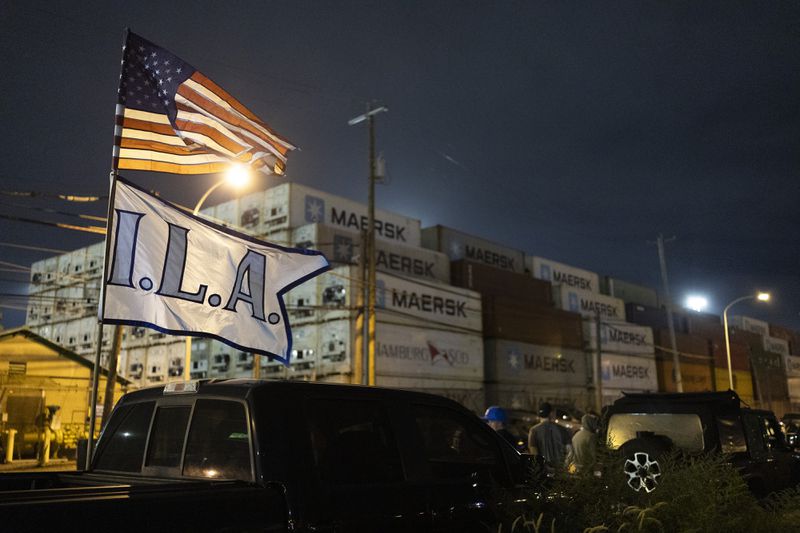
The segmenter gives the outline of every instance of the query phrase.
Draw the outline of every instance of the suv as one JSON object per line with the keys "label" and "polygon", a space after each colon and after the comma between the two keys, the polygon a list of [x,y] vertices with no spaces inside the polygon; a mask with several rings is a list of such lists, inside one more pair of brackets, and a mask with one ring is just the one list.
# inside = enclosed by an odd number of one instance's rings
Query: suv
{"label": "suv", "polygon": [[721,453],[729,455],[731,464],[740,470],[750,489],[759,498],[772,492],[795,486],[800,482],[800,456],[787,445],[779,422],[771,411],[751,409],[745,405],[733,390],[723,392],[654,394],[648,393],[626,394],[605,410],[603,420],[606,442],[609,448],[621,451],[626,459],[624,468],[631,489],[650,492],[656,489],[661,473],[658,458],[675,448],[691,454],[708,453]]}

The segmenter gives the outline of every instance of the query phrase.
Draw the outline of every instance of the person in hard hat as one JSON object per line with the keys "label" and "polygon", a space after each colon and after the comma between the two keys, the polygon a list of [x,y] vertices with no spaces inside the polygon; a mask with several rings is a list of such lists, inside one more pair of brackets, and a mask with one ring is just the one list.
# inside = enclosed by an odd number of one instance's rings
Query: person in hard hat
{"label": "person in hard hat", "polygon": [[486,410],[483,418],[492,429],[493,429],[509,443],[516,448],[517,444],[517,439],[511,432],[506,429],[507,419],[507,415],[504,409],[498,406],[489,406]]}
{"label": "person in hard hat", "polygon": [[555,471],[556,466],[563,465],[568,448],[571,448],[571,440],[568,430],[555,422],[556,416],[555,410],[550,403],[545,402],[540,406],[539,415],[543,420],[530,429],[528,437],[529,454],[543,458],[549,474]]}

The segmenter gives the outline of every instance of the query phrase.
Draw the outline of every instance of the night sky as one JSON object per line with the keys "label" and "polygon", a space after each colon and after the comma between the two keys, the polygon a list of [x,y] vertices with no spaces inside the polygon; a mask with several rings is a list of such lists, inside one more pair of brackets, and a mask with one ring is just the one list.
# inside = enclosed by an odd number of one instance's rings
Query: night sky
{"label": "night sky", "polygon": [[[0,18],[2,149],[0,190],[99,196],[107,192],[122,39],[125,26],[183,58],[231,93],[302,150],[289,155],[287,178],[262,178],[262,189],[289,180],[366,202],[367,139],[365,126],[347,127],[347,119],[362,113],[368,100],[390,108],[377,119],[378,147],[386,157],[389,180],[377,190],[377,206],[421,219],[424,226],[441,223],[538,255],[652,287],[660,284],[655,238],[659,232],[677,239],[666,248],[674,297],[694,291],[705,293],[716,313],[731,299],[762,288],[774,291],[771,305],[738,304],[736,312],[800,329],[800,184],[800,2],[671,1],[645,2],[292,1],[198,2],[2,2]],[[99,240],[98,236],[0,219],[0,242],[70,250]],[[218,177],[124,172],[127,177],[179,203],[192,205]],[[31,206],[104,216],[105,205],[0,196],[0,214],[82,224],[92,222],[31,210]],[[0,303],[8,304],[8,293],[25,293],[27,277],[0,268]],[[2,261],[27,265],[50,254],[0,246]],[[24,323],[24,312],[3,309],[6,328]],[[233,193],[220,191],[208,203],[223,201]]]}

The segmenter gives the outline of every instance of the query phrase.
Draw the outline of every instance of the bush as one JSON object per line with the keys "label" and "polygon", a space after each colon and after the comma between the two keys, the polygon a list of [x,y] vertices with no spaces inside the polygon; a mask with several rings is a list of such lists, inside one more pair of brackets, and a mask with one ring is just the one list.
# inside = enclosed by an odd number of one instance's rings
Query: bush
{"label": "bush", "polygon": [[599,447],[599,477],[590,471],[572,475],[562,472],[557,473],[544,493],[535,495],[532,511],[503,532],[556,532],[560,533],[645,532],[723,533],[774,531],[782,533],[800,531],[800,490],[791,490],[775,494],[760,504],[750,492],[740,474],[720,455],[688,456],[677,452],[660,459],[661,474],[657,489],[650,493],[643,490],[636,492],[629,487],[623,471],[624,461],[618,453]]}

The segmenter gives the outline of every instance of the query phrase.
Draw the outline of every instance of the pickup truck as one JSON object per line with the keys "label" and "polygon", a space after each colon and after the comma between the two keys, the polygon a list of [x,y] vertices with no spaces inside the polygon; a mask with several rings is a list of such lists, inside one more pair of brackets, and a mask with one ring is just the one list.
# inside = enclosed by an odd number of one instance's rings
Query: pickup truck
{"label": "pickup truck", "polygon": [[306,532],[385,531],[497,531],[500,524],[522,514],[532,494],[528,472],[529,458],[517,452],[476,416],[456,402],[433,395],[398,390],[314,383],[244,380],[204,380],[139,390],[121,397],[101,435],[89,470],[76,472],[7,474],[0,476],[0,522],[4,531],[42,531],[56,528],[125,531],[297,531]]}

